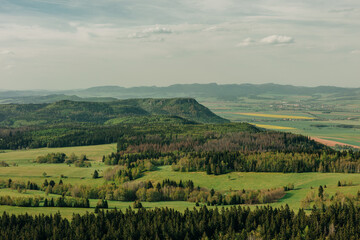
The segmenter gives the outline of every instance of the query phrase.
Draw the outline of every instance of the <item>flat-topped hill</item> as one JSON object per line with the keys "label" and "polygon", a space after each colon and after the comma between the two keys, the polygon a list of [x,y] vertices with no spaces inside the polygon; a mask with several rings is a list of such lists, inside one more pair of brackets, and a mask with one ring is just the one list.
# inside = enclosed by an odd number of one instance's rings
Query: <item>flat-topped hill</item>
{"label": "flat-topped hill", "polygon": [[0,126],[4,127],[47,124],[56,123],[73,122],[104,123],[110,120],[127,117],[152,116],[160,116],[169,117],[178,116],[177,120],[181,119],[185,122],[212,123],[225,123],[229,121],[216,115],[204,106],[198,103],[195,99],[189,98],[151,99],[151,97],[146,99],[131,99],[106,102],[92,102],[64,100],[53,103],[37,104],[6,104],[0,105]]}

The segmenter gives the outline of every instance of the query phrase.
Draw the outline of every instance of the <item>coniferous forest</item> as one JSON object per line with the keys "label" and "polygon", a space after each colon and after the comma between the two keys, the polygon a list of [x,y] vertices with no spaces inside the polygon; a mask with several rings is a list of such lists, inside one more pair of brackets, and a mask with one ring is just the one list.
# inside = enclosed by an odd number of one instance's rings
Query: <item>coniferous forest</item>
{"label": "coniferous forest", "polygon": [[82,215],[74,214],[71,220],[62,218],[60,214],[32,216],[25,214],[16,216],[3,213],[0,217],[0,239],[6,240],[25,239],[82,239],[86,240],[101,239],[184,239],[296,239],[360,239],[360,208],[351,204],[336,204],[328,207],[318,208],[314,207],[308,215],[302,210],[295,212],[286,205],[280,208],[262,207],[253,210],[243,207],[233,207],[226,209],[208,209],[204,207],[186,211],[182,213],[175,210],[166,208],[150,210],[140,209],[136,211],[129,209],[125,211],[105,211],[99,210],[97,214],[89,213]]}

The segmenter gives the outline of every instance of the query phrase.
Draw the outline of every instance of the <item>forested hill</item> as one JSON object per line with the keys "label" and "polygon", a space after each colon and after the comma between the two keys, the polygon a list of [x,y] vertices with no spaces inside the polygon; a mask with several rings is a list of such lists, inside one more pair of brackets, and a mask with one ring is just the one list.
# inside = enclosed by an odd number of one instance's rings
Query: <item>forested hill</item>
{"label": "forested hill", "polygon": [[0,126],[5,127],[16,127],[30,125],[36,125],[72,122],[96,123],[101,124],[121,118],[159,115],[166,116],[176,116],[188,121],[203,123],[225,123],[229,121],[218,116],[213,113],[207,108],[200,104],[195,99],[189,98],[175,98],[171,99],[137,99],[121,100],[109,102],[86,102],[65,100],[46,104],[6,104],[0,105]]}
{"label": "forested hill", "polygon": [[195,99],[191,98],[184,98],[162,99],[152,99],[136,99],[120,100],[116,103],[120,103],[121,106],[129,106],[142,109],[151,114],[162,115],[171,115],[180,117],[198,122],[205,123],[225,123],[230,121],[222,118],[216,115],[212,112],[206,107],[198,103]]}

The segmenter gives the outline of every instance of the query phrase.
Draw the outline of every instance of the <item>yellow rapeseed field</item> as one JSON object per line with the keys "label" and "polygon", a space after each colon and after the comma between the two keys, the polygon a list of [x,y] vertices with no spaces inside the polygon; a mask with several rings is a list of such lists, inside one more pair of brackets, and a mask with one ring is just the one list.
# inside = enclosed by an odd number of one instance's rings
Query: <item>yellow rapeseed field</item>
{"label": "yellow rapeseed field", "polygon": [[297,129],[295,128],[289,127],[279,126],[271,125],[259,124],[255,124],[249,123],[257,127],[268,129],[283,130],[288,130]]}

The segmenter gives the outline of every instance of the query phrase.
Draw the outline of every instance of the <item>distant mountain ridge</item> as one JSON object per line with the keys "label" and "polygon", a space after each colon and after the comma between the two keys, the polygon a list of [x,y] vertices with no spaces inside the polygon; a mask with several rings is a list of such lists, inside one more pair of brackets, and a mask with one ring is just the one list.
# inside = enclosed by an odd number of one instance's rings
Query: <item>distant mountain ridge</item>
{"label": "distant mountain ridge", "polygon": [[77,101],[96,102],[108,102],[117,100],[117,98],[107,97],[92,97],[84,98],[74,95],[57,94],[53,94],[49,95],[45,95],[45,96],[40,95],[26,96],[22,96],[6,98],[3,97],[2,102],[0,96],[0,103],[5,104],[11,103],[22,104],[27,104],[31,103],[36,104],[47,103],[51,103],[63,100]]}
{"label": "distant mountain ridge", "polygon": [[[189,98],[153,99],[147,98],[145,99],[135,99],[119,100],[108,102],[90,102],[63,100],[52,103],[36,104],[4,104],[0,105],[0,126],[6,127],[48,124],[72,122],[82,122],[103,124],[110,120],[125,117],[151,116],[156,115],[183,118],[183,122],[187,122],[191,121],[201,123],[225,123],[230,121],[216,115],[204,106],[198,103],[195,99]],[[172,118],[178,122],[179,119]]]}
{"label": "distant mountain ridge", "polygon": [[95,87],[87,89],[81,90],[78,93],[79,96],[93,96],[92,93],[99,97],[100,96],[111,96],[121,98],[124,96],[129,96],[136,97],[137,95],[148,96],[160,96],[164,97],[171,96],[182,97],[180,96],[197,97],[208,97],[208,96],[221,98],[236,97],[244,97],[254,95],[259,95],[269,93],[273,94],[296,95],[323,94],[353,94],[360,93],[360,88],[344,88],[327,86],[311,87],[301,87],[289,85],[267,84],[231,84],[219,85],[215,83],[211,83],[209,84],[177,84],[166,87],[136,87],[128,88],[113,86],[108,87],[106,86]]}
{"label": "distant mountain ridge", "polygon": [[[223,100],[232,100],[243,97],[256,96],[263,94],[298,95],[304,95],[306,96],[320,94],[329,94],[341,98],[360,99],[360,88],[345,88],[328,86],[310,87],[303,87],[288,85],[270,84],[231,84],[219,85],[215,83],[207,84],[177,84],[164,87],[148,86],[127,88],[118,86],[105,86],[93,87],[85,89],[76,90],[54,91],[0,91],[0,103],[49,103],[61,100],[88,101],[110,101],[114,99],[143,98],[156,98],[179,97],[204,98],[211,97]],[[81,98],[76,100],[76,97]]]}

